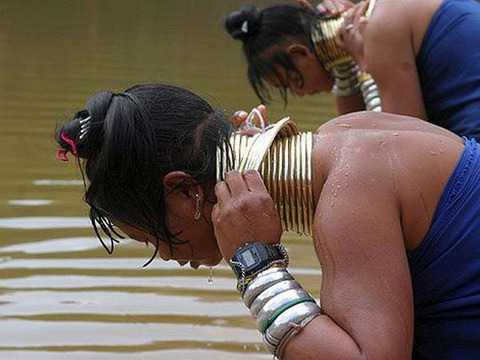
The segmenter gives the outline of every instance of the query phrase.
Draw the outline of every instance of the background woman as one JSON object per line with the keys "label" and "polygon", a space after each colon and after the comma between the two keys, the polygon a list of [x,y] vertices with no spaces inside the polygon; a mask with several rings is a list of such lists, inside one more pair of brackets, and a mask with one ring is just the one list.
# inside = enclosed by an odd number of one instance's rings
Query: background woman
{"label": "background woman", "polygon": [[[480,43],[476,40],[480,35],[480,4],[473,0],[445,0],[440,2],[433,0],[419,2],[411,0],[393,2],[384,0],[377,0],[367,24],[362,17],[367,6],[364,2],[358,4],[345,15],[345,27],[341,33],[340,43],[353,55],[360,67],[369,72],[379,87],[383,111],[414,116],[444,127],[458,134],[473,137],[480,136]],[[247,6],[229,15],[225,22],[227,30],[235,38],[242,40],[249,67],[249,77],[255,89],[263,89],[264,82],[274,86],[288,87],[297,94],[306,94],[332,89],[331,77],[322,67],[310,38],[311,23],[319,20],[307,6],[302,9],[286,5],[273,5],[260,10]],[[339,113],[359,109],[359,95],[340,99]],[[331,1],[326,3],[329,9],[346,9],[345,1]],[[250,26],[248,33],[242,33],[240,26],[246,21]]]}
{"label": "background woman", "polygon": [[[426,358],[475,359],[480,355],[478,340],[480,332],[480,261],[479,244],[480,148],[474,140],[464,140],[445,130],[414,118],[372,112],[352,114],[335,119],[319,128],[310,144],[312,201],[315,209],[313,220],[313,245],[323,271],[321,298],[322,310],[299,303],[289,303],[301,332],[289,322],[282,327],[275,322],[287,311],[273,307],[278,317],[267,323],[257,319],[271,350],[286,359],[330,359],[393,358],[397,359]],[[217,264],[221,259],[241,261],[238,248],[248,243],[277,248],[282,231],[280,219],[271,198],[257,172],[227,172],[226,181],[216,184],[218,149],[226,146],[232,130],[224,116],[191,92],[171,86],[145,85],[132,87],[123,93],[100,93],[91,98],[86,107],[60,129],[58,135],[62,156],[68,151],[85,160],[85,172],[90,182],[85,198],[91,209],[91,219],[113,239],[113,222],[137,241],[154,243],[162,258],[193,266]],[[303,291],[284,269],[286,262],[277,252],[276,264],[252,262],[261,270],[249,279],[238,276],[245,300],[262,279],[269,279],[272,272],[286,277],[297,293]],[[271,329],[286,327],[289,332],[272,346]],[[278,291],[267,296],[282,300],[287,291]],[[257,303],[259,315],[269,303]],[[273,285],[269,283],[258,296],[264,296]],[[226,171],[231,164],[227,160],[221,163]]]}

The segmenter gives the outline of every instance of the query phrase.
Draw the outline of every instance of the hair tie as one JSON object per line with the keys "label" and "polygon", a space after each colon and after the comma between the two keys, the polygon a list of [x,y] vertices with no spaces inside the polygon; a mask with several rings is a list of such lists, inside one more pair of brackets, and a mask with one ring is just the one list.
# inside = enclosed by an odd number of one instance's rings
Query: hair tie
{"label": "hair tie", "polygon": [[248,32],[248,21],[246,20],[242,23],[241,27],[241,31],[245,34],[249,33]]}
{"label": "hair tie", "polygon": [[[70,145],[72,154],[76,157],[78,157],[78,154],[74,141],[68,137],[63,131],[60,135],[61,139],[65,141],[66,143]],[[57,160],[64,162],[68,162],[69,160],[67,155],[68,151],[68,149],[59,149],[56,156]]]}
{"label": "hair tie", "polygon": [[67,156],[67,154],[68,150],[64,149],[59,149],[57,152],[56,159],[63,162],[68,162],[69,160]]}

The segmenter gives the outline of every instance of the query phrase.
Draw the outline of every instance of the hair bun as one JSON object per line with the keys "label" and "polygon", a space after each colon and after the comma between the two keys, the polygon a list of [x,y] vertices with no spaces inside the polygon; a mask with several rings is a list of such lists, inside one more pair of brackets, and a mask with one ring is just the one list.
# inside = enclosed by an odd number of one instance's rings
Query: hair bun
{"label": "hair bun", "polygon": [[255,35],[258,31],[261,21],[262,13],[255,8],[254,6],[250,5],[245,5],[238,10],[234,11],[228,15],[225,21],[225,28],[234,39],[245,41],[250,37]]}

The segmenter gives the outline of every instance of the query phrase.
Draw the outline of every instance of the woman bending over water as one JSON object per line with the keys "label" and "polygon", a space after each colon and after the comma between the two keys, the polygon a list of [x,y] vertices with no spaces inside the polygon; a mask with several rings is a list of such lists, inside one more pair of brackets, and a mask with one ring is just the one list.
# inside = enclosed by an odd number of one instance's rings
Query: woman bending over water
{"label": "woman bending over water", "polygon": [[[313,133],[298,133],[294,124],[286,119],[254,138],[255,152],[239,155],[230,123],[222,114],[190,91],[167,85],[138,85],[118,94],[107,92],[94,95],[74,119],[64,124],[57,133],[62,156],[67,150],[82,159],[89,184],[85,198],[91,209],[91,217],[96,227],[100,226],[114,239],[113,223],[137,241],[154,243],[162,258],[193,266],[218,264],[223,258],[233,266],[244,301],[256,318],[268,350],[283,359],[474,359],[480,358],[480,190],[480,146],[473,140],[462,139],[451,132],[415,118],[375,112],[354,113],[331,120]],[[282,223],[284,228],[298,228],[313,235],[312,245],[322,267],[321,309],[288,272],[288,259],[281,245]],[[238,158],[245,165],[260,160],[264,182],[257,171],[227,171],[233,167],[238,168]],[[275,172],[298,175],[292,184],[270,175]],[[276,134],[269,149],[260,151],[267,141],[272,131]]]}
{"label": "woman bending over water", "polygon": [[[252,6],[245,6],[229,15],[224,25],[233,38],[241,40],[248,65],[248,78],[261,99],[268,97],[268,84],[302,95],[331,90],[335,82],[339,85],[335,92],[339,114],[362,109],[363,101],[358,82],[356,68],[347,65],[347,55],[352,56],[361,69],[370,74],[378,85],[382,111],[413,116],[446,128],[459,135],[480,138],[480,40],[480,2],[473,0],[405,0],[399,1],[379,0],[363,1],[354,6],[347,1],[339,0],[324,1],[337,17],[341,9],[343,16],[337,20],[326,13],[317,12],[310,8],[281,4],[271,5],[259,10]],[[379,94],[376,90],[369,91],[367,87],[367,102]],[[334,35],[338,30],[341,37]],[[354,7],[345,12],[348,6]]]}

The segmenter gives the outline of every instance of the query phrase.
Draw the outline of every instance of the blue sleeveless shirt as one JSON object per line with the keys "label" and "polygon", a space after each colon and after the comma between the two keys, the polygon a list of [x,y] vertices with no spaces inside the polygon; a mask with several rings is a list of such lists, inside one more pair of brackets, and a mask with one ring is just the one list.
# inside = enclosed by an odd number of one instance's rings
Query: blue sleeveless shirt
{"label": "blue sleeveless shirt", "polygon": [[464,137],[465,149],[440,198],[430,229],[418,248],[408,254],[414,297],[415,320],[414,327],[414,346],[413,359],[429,359],[476,360],[480,359],[480,145],[473,139],[469,140]]}
{"label": "blue sleeveless shirt", "polygon": [[461,136],[473,137],[480,141],[480,2],[473,0],[444,0],[432,18],[423,39],[421,47],[416,59],[417,67],[427,115],[430,122],[448,129]]}

